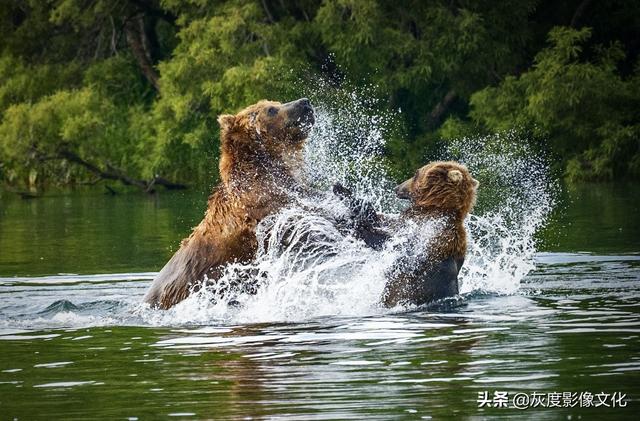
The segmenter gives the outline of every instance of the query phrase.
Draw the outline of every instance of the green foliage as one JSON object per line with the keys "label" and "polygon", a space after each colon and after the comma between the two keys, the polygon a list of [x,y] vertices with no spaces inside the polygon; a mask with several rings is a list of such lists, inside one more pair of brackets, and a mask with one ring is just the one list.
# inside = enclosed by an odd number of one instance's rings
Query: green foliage
{"label": "green foliage", "polygon": [[74,91],[62,91],[43,98],[35,104],[22,103],[9,107],[5,112],[3,122],[0,126],[0,150],[5,161],[6,178],[11,182],[33,185],[40,178],[51,178],[57,182],[64,183],[80,176],[77,168],[58,158],[63,154],[70,151],[87,159],[127,168],[136,166],[131,160],[134,155],[130,144],[122,141],[128,137],[121,131],[126,125],[119,121],[122,117],[112,103],[89,89]]}
{"label": "green foliage", "polygon": [[607,47],[597,46],[590,61],[585,61],[583,47],[590,36],[590,30],[586,28],[581,30],[557,27],[549,32],[550,47],[537,54],[533,68],[518,77],[509,76],[498,86],[484,89],[472,95],[470,116],[473,121],[492,131],[502,131],[514,127],[524,128],[540,139],[548,139],[551,147],[558,156],[569,158],[565,174],[572,179],[602,179],[607,180],[635,175],[629,165],[638,160],[638,125],[640,121],[640,96],[638,71],[626,79],[620,76],[617,66],[624,57],[620,44],[615,43]]}
{"label": "green foliage", "polygon": [[412,172],[447,139],[476,136],[517,127],[539,142],[548,141],[570,178],[605,179],[640,176],[638,149],[638,51],[632,39],[638,38],[639,8],[632,1],[591,4],[582,18],[585,29],[567,29],[556,25],[573,21],[580,0],[560,4],[545,0],[461,1],[280,0],[6,0],[0,14],[0,181],[11,186],[39,186],[85,182],[96,177],[79,159],[102,169],[114,168],[134,178],[149,180],[156,175],[187,184],[203,183],[215,177],[219,144],[216,115],[235,111],[262,98],[288,100],[301,96],[305,85],[322,78],[324,89],[348,89],[351,84],[367,86],[379,107],[402,111],[401,126],[388,142],[387,160],[398,178]]}
{"label": "green foliage", "polygon": [[67,63],[63,65],[56,64],[29,65],[19,58],[6,54],[0,57],[0,92],[0,116],[11,104],[24,103],[29,103],[37,100],[41,97],[52,93],[59,89],[78,86],[78,80],[82,74],[80,65],[76,62]]}
{"label": "green foliage", "polygon": [[[449,91],[465,98],[494,79],[488,70],[509,68],[517,59],[512,52],[523,45],[525,37],[510,37],[508,29],[525,23],[528,10],[534,2],[516,1],[517,7],[511,7],[508,19],[499,11],[502,6],[492,2],[483,3],[465,2],[460,6],[453,6],[447,1],[426,2],[422,1],[374,2],[363,0],[337,0],[324,2],[315,20],[323,41],[341,68],[345,70],[352,80],[371,83],[379,88],[379,96],[390,96],[390,105],[407,111],[411,134],[419,135],[430,129],[438,121],[430,121],[429,112]],[[527,34],[521,30],[517,34]]]}
{"label": "green foliage", "polygon": [[438,130],[438,136],[444,140],[452,140],[460,138],[471,138],[487,134],[485,129],[482,126],[471,121],[464,120],[456,116],[452,116],[446,120]]}
{"label": "green foliage", "polygon": [[128,54],[119,54],[94,63],[88,66],[84,72],[83,85],[94,89],[99,95],[109,98],[115,103],[123,107],[132,104],[140,103],[145,104],[150,103],[155,96],[153,90],[139,72],[134,59]]}

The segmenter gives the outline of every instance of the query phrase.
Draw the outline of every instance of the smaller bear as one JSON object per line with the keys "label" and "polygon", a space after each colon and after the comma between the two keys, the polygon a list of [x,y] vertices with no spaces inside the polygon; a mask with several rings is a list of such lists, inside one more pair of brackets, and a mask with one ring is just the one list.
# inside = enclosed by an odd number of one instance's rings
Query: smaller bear
{"label": "smaller bear", "polygon": [[396,189],[396,194],[399,198],[411,200],[411,206],[402,213],[399,222],[403,224],[409,221],[419,223],[431,220],[442,224],[436,237],[426,243],[418,255],[398,261],[393,269],[387,273],[388,280],[383,293],[382,302],[386,307],[394,307],[398,305],[421,305],[444,298],[457,295],[459,291],[457,278],[465,258],[467,242],[464,220],[474,206],[479,182],[472,177],[465,165],[451,161],[430,163],[416,171],[414,176],[399,185]]}

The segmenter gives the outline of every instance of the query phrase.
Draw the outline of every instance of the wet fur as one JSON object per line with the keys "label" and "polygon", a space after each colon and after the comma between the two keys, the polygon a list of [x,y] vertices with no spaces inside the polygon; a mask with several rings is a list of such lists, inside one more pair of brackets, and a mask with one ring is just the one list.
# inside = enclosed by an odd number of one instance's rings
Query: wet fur
{"label": "wet fur", "polygon": [[[301,152],[307,132],[295,124],[300,118],[282,104],[268,101],[262,101],[234,115],[223,115],[218,118],[221,128],[221,154],[219,165],[221,183],[215,188],[208,200],[208,205],[203,220],[194,229],[190,236],[182,241],[180,248],[163,268],[153,282],[144,299],[154,308],[168,309],[186,298],[191,292],[200,288],[206,276],[210,283],[219,278],[226,264],[233,262],[249,262],[254,256],[257,248],[256,225],[266,216],[277,211],[289,201],[288,191],[297,187],[295,175],[302,164]],[[272,116],[269,111],[275,106],[279,112]]]}
{"label": "wet fur", "polygon": [[425,245],[424,253],[409,265],[401,259],[387,275],[388,279],[383,295],[382,303],[388,307],[411,304],[419,305],[458,294],[458,284],[457,277],[464,261],[467,245],[466,232],[464,228],[464,220],[475,204],[478,183],[471,175],[464,165],[454,162],[431,162],[417,171],[414,176],[397,187],[398,196],[411,199],[411,206],[401,215],[401,221],[413,220],[419,222],[438,219],[445,224],[433,242]]}

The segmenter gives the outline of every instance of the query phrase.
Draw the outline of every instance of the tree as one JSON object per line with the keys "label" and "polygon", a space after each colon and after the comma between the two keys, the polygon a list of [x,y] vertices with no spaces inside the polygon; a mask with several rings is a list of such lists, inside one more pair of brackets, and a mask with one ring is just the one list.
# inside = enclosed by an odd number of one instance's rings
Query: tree
{"label": "tree", "polygon": [[625,58],[620,43],[614,43],[608,47],[595,46],[590,62],[584,60],[585,52],[583,47],[591,35],[589,27],[578,30],[565,27],[556,27],[549,34],[550,46],[537,54],[533,68],[518,77],[509,76],[497,87],[486,88],[472,95],[470,116],[473,121],[490,131],[501,131],[516,127],[530,133],[535,138],[548,141],[553,151],[567,163],[565,174],[572,179],[610,180],[639,175],[640,149],[638,143],[640,132],[640,90],[638,69],[627,78],[621,77],[617,69],[618,64]]}
{"label": "tree", "polygon": [[[11,186],[87,183],[111,166],[131,180],[156,180],[158,175],[184,183],[206,183],[214,177],[218,152],[217,114],[234,111],[262,98],[289,100],[303,95],[304,88],[322,79],[323,90],[349,90],[351,86],[364,86],[382,111],[401,109],[398,131],[387,142],[386,158],[396,173],[405,175],[424,163],[426,153],[437,149],[442,138],[521,127],[536,139],[548,139],[550,148],[562,158],[560,165],[570,178],[606,179],[637,176],[640,164],[637,155],[638,55],[640,51],[640,4],[618,0],[608,2],[531,0],[488,1],[345,0],[5,0],[0,10],[0,181]],[[75,113],[81,113],[84,130],[66,131]],[[59,158],[61,145],[81,158]],[[93,132],[95,139],[86,137],[93,124],[110,132]],[[43,121],[32,120],[31,115],[42,115]],[[31,129],[43,136],[26,136]],[[47,118],[44,109],[58,117]]]}

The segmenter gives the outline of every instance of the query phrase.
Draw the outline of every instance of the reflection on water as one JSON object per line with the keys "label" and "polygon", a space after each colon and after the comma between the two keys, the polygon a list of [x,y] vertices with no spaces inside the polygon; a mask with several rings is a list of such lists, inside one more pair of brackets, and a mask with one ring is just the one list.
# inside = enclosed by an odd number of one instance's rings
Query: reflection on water
{"label": "reflection on water", "polygon": [[154,195],[128,194],[116,196],[105,195],[97,190],[64,195],[54,195],[25,201],[14,195],[0,192],[0,276],[36,276],[62,273],[87,274],[133,271],[155,271],[168,259],[178,246],[179,242],[201,218],[206,204],[206,194],[195,192],[176,192]]}
{"label": "reflection on water", "polygon": [[[167,192],[154,196],[136,194],[111,196],[92,191],[67,195],[55,195],[32,200],[23,200],[14,195],[0,192],[0,276],[36,276],[63,273],[83,274],[158,271],[175,250],[180,242],[201,219],[206,201],[206,192]],[[587,251],[600,254],[621,253],[635,253],[640,251],[640,225],[637,217],[640,213],[640,185],[595,184],[565,187],[555,216],[549,225],[541,234],[542,251]]]}
{"label": "reflection on water", "polygon": [[228,419],[283,417],[294,419],[374,419],[498,415],[527,418],[630,417],[636,412],[633,401],[624,408],[531,408],[526,411],[498,408],[478,408],[478,392],[619,392],[637,400],[640,369],[640,255],[600,256],[580,254],[541,253],[536,258],[538,269],[528,276],[517,295],[471,295],[454,304],[421,312],[350,317],[328,317],[293,323],[167,327],[147,327],[131,305],[143,296],[148,280],[131,280],[136,274],[116,276],[110,281],[107,276],[54,277],[0,281],[0,292],[3,296],[0,335],[0,406],[3,414],[18,418],[130,417],[145,418],[163,416]]}
{"label": "reflection on water", "polygon": [[620,183],[618,184],[586,184],[568,185],[563,188],[559,205],[556,210],[556,214],[549,225],[541,234],[544,250],[555,251],[585,251],[602,254],[621,253],[636,253],[640,251],[640,225],[638,217],[640,213],[640,183]]}

